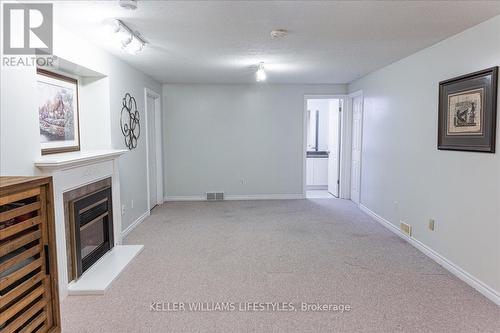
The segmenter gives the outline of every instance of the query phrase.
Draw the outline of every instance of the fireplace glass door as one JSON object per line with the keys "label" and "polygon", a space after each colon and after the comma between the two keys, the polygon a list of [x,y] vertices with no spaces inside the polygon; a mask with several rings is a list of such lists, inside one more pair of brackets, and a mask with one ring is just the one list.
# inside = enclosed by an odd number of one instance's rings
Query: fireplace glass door
{"label": "fireplace glass door", "polygon": [[108,217],[104,216],[103,217],[99,217],[80,227],[80,245],[81,257],[84,258],[88,256],[100,246],[105,243],[105,224],[108,223],[104,220]]}
{"label": "fireplace glass door", "polygon": [[111,188],[106,188],[70,202],[70,209],[73,221],[72,223],[75,249],[73,249],[74,258],[76,265],[76,276],[79,277],[93,264],[98,260],[113,247],[113,234]]}

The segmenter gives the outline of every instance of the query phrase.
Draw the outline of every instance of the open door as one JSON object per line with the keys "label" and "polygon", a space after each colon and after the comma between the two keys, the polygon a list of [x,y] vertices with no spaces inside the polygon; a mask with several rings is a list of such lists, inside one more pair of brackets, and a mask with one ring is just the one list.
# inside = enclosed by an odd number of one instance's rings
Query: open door
{"label": "open door", "polygon": [[342,100],[339,99],[329,100],[329,129],[328,148],[329,152],[328,161],[328,192],[334,196],[339,198],[339,185],[340,157],[340,115],[342,104]]}
{"label": "open door", "polygon": [[357,204],[361,203],[360,202],[360,193],[361,171],[361,158],[362,142],[362,138],[363,104],[363,98],[361,94],[352,98],[352,148],[351,155],[352,159],[351,168],[351,200]]}

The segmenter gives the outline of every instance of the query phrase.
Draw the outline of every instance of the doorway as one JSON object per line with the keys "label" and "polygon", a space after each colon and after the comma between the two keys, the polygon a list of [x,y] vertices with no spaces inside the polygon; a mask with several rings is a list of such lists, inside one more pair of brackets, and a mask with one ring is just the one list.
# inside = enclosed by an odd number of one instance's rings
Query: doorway
{"label": "doorway", "polygon": [[341,130],[341,113],[343,105],[343,98],[339,96],[312,96],[305,98],[305,130],[306,136],[305,140],[306,144],[305,169],[305,196],[312,199],[323,198],[338,198],[340,187],[340,164]]}
{"label": "doorway", "polygon": [[161,138],[161,130],[160,95],[152,90],[145,88],[146,139],[147,143],[146,155],[147,173],[148,208],[150,210],[163,203],[163,180]]}

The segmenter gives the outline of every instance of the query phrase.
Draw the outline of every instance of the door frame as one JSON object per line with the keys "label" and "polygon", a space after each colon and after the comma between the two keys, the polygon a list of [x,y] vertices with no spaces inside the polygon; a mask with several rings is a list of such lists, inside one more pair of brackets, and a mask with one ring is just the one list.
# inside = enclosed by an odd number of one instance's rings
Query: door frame
{"label": "door frame", "polygon": [[349,94],[348,94],[346,99],[347,101],[346,113],[349,118],[348,125],[349,134],[348,137],[349,142],[348,142],[350,149],[346,149],[346,158],[349,162],[349,166],[348,173],[345,174],[349,176],[344,181],[349,184],[348,190],[346,187],[345,198],[350,199],[354,202],[351,197],[351,190],[350,186],[352,177],[351,172],[352,158],[351,154],[352,150],[352,130],[353,108],[353,99],[360,96],[362,101],[361,106],[361,124],[360,141],[361,145],[360,148],[360,152],[359,185],[359,192],[358,205],[361,205],[362,190],[362,186],[363,150],[363,139],[364,117],[364,96],[362,90],[358,90]]}
{"label": "door frame", "polygon": [[156,205],[160,205],[164,203],[163,186],[163,167],[161,131],[161,95],[150,88],[145,87],[144,90],[145,118],[146,154],[147,188],[147,196],[148,212],[151,208],[150,189],[150,178],[149,155],[149,148],[150,144],[149,139],[149,131],[148,114],[151,112],[148,109],[148,97],[153,97],[155,102],[155,128],[153,129],[155,132],[156,168],[157,196],[156,194],[157,200]]}
{"label": "door frame", "polygon": [[[343,157],[344,146],[345,144],[344,136],[345,120],[344,111],[346,107],[346,95],[342,94],[305,94],[303,102],[303,131],[302,154],[303,164],[302,187],[302,195],[305,200],[306,196],[306,179],[307,143],[307,100],[312,99],[338,99],[342,100],[343,105],[340,122],[340,132],[339,155],[340,165],[339,172],[340,170],[339,182],[340,180],[339,189],[339,198],[345,198],[343,189],[347,183],[348,185],[350,194],[350,182],[343,184],[343,174],[345,173],[346,161]],[[349,159],[348,166],[350,170],[350,161]]]}

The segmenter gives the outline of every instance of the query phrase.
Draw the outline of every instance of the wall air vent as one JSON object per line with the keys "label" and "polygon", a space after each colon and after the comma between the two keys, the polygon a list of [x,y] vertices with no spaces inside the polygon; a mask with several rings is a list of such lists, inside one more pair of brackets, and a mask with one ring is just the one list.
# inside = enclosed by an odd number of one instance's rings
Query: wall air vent
{"label": "wall air vent", "polygon": [[206,200],[209,201],[220,201],[224,200],[224,192],[207,192],[206,195]]}

